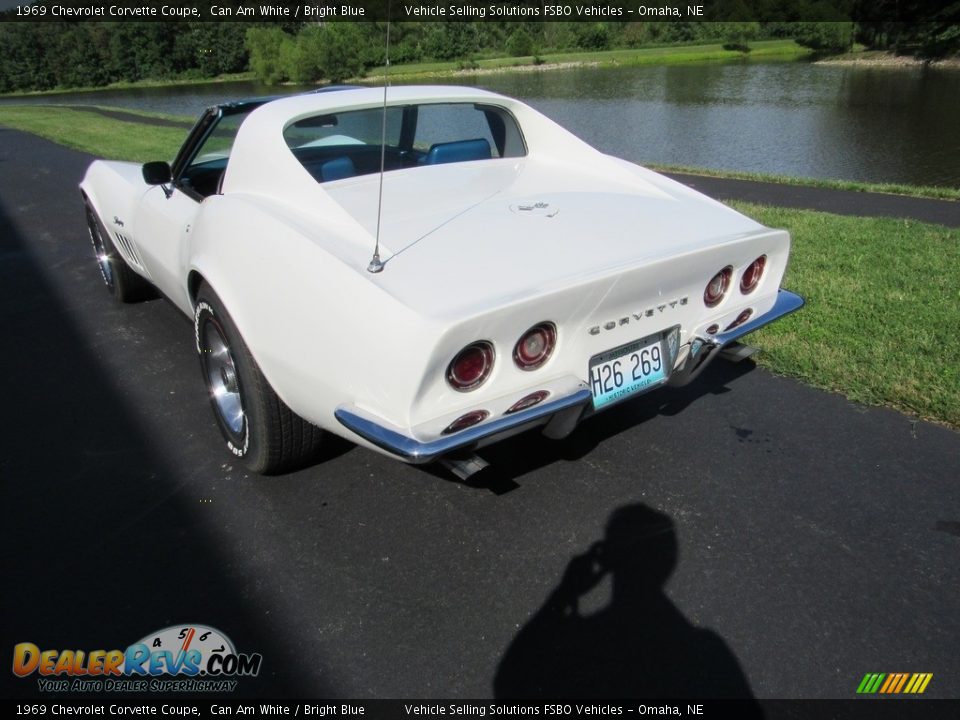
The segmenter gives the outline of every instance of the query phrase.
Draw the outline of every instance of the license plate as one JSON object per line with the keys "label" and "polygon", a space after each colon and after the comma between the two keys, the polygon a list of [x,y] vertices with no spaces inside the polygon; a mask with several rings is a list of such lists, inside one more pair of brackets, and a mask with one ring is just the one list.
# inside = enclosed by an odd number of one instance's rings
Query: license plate
{"label": "license plate", "polygon": [[597,409],[650,389],[666,381],[667,375],[665,356],[661,340],[663,335],[659,333],[594,356],[590,362],[590,380],[593,396],[593,407]]}

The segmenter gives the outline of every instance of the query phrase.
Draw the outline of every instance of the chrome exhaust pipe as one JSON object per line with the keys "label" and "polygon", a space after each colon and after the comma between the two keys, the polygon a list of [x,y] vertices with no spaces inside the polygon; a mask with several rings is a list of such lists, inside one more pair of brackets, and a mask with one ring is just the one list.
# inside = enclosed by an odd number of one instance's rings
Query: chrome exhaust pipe
{"label": "chrome exhaust pipe", "polygon": [[441,457],[438,462],[460,479],[465,481],[488,466],[490,464],[475,454],[470,455],[462,457]]}

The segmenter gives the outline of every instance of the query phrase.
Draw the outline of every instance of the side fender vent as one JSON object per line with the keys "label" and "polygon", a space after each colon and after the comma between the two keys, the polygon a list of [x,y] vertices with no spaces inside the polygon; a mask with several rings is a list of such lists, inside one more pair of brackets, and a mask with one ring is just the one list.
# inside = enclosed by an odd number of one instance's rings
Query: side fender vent
{"label": "side fender vent", "polygon": [[143,269],[142,261],[136,250],[135,246],[127,237],[120,233],[115,233],[118,248],[126,260],[130,263],[137,266],[138,268]]}

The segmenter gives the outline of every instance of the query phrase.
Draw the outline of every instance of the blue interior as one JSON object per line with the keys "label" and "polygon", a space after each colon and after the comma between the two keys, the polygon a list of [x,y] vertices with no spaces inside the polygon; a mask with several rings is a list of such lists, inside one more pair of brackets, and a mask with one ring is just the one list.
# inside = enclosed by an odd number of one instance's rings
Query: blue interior
{"label": "blue interior", "polygon": [[479,138],[469,140],[441,143],[437,143],[431,146],[429,151],[422,161],[426,165],[430,165],[459,162],[488,159],[492,156],[489,142],[485,139]]}
{"label": "blue interior", "polygon": [[322,164],[320,168],[321,182],[327,182],[352,177],[356,174],[355,166],[352,160],[348,157],[339,157],[327,161]]}

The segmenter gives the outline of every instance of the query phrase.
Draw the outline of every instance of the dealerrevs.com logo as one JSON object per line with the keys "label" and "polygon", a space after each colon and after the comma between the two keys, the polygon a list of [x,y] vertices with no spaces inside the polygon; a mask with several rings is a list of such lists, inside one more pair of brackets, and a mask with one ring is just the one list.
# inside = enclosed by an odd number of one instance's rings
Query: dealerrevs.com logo
{"label": "dealerrevs.com logo", "polygon": [[262,655],[258,653],[238,653],[230,639],[220,631],[204,625],[182,625],[169,627],[148,635],[124,649],[103,650],[43,649],[30,642],[19,643],[13,649],[13,673],[23,679],[37,674],[40,692],[100,692],[107,691],[130,692],[229,692],[235,690],[239,678],[258,676],[262,662]]}

